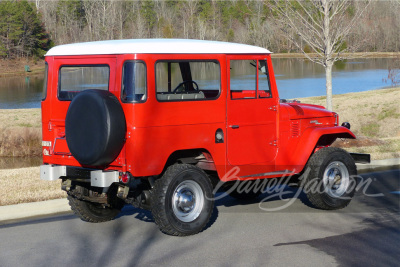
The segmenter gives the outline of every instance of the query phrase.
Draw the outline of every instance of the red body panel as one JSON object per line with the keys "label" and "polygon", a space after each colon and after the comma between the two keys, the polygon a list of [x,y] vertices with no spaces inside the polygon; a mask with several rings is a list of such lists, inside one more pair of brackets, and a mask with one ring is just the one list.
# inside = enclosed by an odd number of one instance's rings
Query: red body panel
{"label": "red body panel", "polygon": [[[327,135],[356,138],[347,128],[335,126],[334,114],[318,106],[293,104],[280,104],[270,56],[266,55],[188,54],[124,54],[121,55],[46,57],[49,70],[47,96],[42,105],[43,141],[51,141],[51,147],[44,147],[43,163],[73,166],[81,166],[69,152],[65,140],[65,118],[70,102],[58,100],[57,95],[59,68],[64,65],[108,64],[110,71],[109,89],[119,100],[121,93],[122,71],[123,63],[127,60],[140,60],[146,63],[147,77],[147,100],[142,103],[124,103],[120,101],[125,115],[127,127],[126,140],[124,147],[115,161],[106,168],[124,172],[129,171],[134,177],[155,176],[162,172],[169,157],[176,151],[197,149],[208,152],[211,156],[220,179],[225,181],[237,178],[246,179],[250,177],[276,177],[278,172],[290,170],[289,174],[300,172],[318,144],[320,136]],[[161,102],[156,99],[155,63],[159,60],[178,60],[214,60],[219,61],[221,90],[218,98],[213,100]],[[230,86],[230,59],[261,60],[267,60],[271,94],[260,91],[256,99],[231,99],[229,94]],[[215,143],[215,135],[218,128],[224,132],[224,143]],[[233,92],[242,97],[246,97],[246,92]],[[235,175],[226,176],[234,171],[239,167]]]}

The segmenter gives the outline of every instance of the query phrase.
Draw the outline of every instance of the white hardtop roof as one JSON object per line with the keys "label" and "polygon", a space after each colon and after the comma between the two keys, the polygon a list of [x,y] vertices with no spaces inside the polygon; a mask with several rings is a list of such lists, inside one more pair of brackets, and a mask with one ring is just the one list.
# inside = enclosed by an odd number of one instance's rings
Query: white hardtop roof
{"label": "white hardtop roof", "polygon": [[267,54],[272,53],[268,50],[260,47],[242,44],[225,42],[185,39],[131,39],[127,40],[114,40],[79,43],[60,45],[52,48],[47,52],[46,56],[84,55],[92,55],[125,54],[198,54]]}

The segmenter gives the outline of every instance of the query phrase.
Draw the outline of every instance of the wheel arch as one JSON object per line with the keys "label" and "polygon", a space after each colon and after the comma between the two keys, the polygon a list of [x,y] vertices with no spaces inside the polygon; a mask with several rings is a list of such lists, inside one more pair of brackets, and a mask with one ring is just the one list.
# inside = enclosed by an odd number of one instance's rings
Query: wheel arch
{"label": "wheel arch", "polygon": [[[201,148],[197,148],[195,149],[191,149],[177,150],[170,154],[166,162],[162,171],[161,176],[165,172],[167,168],[174,164],[178,163],[182,163],[195,165],[199,167],[204,170],[216,170],[216,166],[214,162],[213,158],[211,154],[207,149]],[[206,162],[209,167],[208,168],[203,164],[199,164],[199,162]]]}
{"label": "wheel arch", "polygon": [[316,144],[315,148],[318,147],[323,147],[332,145],[332,144],[337,138],[350,139],[355,139],[357,138],[353,135],[355,134],[345,133],[333,133],[331,134],[324,134],[321,136],[319,138]]}
{"label": "wheel arch", "polygon": [[340,126],[341,127],[330,127],[312,128],[308,128],[302,135],[294,152],[290,156],[290,162],[295,166],[301,166],[301,172],[310,158],[316,150],[317,147],[325,147],[329,146],[338,138],[356,139],[356,136],[348,129],[344,127]]}

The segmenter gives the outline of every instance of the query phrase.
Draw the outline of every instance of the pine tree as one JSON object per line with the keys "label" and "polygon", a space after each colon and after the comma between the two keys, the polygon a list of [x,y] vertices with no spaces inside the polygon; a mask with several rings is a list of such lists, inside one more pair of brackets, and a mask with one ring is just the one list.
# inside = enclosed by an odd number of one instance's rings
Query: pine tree
{"label": "pine tree", "polygon": [[52,44],[42,24],[40,15],[37,11],[35,5],[26,1],[0,1],[0,56],[8,58],[30,56],[35,56],[42,57],[46,51],[50,48]]}

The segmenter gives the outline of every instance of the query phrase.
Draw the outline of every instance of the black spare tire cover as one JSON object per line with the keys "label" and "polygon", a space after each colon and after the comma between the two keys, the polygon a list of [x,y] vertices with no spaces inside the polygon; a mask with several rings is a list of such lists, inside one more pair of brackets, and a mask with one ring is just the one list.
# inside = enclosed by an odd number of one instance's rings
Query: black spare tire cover
{"label": "black spare tire cover", "polygon": [[114,161],[119,154],[124,144],[126,129],[126,124],[123,110],[118,100],[112,93],[102,90],[86,90],[77,94],[72,100],[68,109],[65,122],[66,140],[70,151],[77,161],[84,166],[91,167],[98,167],[105,166]]}

